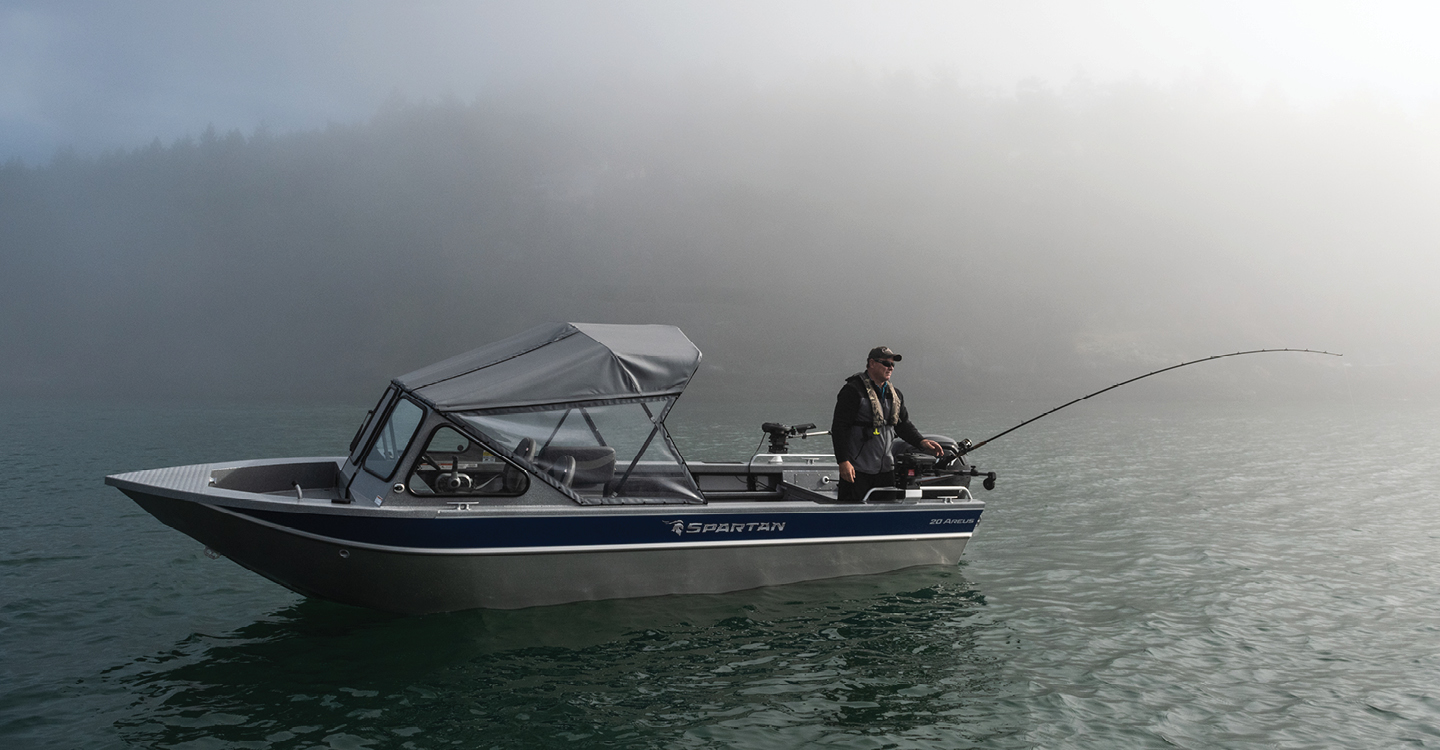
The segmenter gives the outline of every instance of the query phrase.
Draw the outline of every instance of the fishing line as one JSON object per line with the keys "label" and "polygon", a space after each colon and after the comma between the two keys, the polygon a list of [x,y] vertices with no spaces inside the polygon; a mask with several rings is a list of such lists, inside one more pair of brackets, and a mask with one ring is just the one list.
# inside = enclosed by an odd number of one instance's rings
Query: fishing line
{"label": "fishing line", "polygon": [[1063,404],[1019,424],[978,443],[967,447],[962,445],[961,456],[980,448],[996,439],[1071,405],[1133,382],[1158,374],[1186,366],[1228,357],[1262,353],[1283,352],[1298,352],[1341,357],[1342,354],[1306,349],[1281,348],[1252,350],[1223,354],[1185,362],[1160,369],[1113,385]]}

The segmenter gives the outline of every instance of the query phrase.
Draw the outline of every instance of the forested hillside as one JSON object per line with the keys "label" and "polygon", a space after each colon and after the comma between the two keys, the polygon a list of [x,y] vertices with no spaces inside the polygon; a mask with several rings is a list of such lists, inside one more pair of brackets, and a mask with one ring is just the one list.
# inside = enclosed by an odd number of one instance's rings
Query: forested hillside
{"label": "forested hillside", "polygon": [[[839,72],[797,86],[760,88],[729,80],[696,80],[668,89],[631,87],[388,106],[367,122],[302,133],[217,133],[105,155],[59,154],[48,165],[0,167],[0,380],[13,395],[369,399],[390,377],[547,320],[674,323],[706,352],[702,397],[754,388],[829,392],[879,342],[907,353],[903,376],[913,389],[1065,394],[1186,358],[1261,346],[1309,346],[1347,351],[1359,382],[1395,395],[1424,394],[1435,385],[1440,306],[1431,287],[1440,267],[1436,119],[1363,98],[1305,113],[1274,99],[1245,100],[1216,85],[1024,87],[1001,95],[908,76],[879,79]],[[1214,373],[1215,382],[1262,389],[1288,365],[1270,361]]]}

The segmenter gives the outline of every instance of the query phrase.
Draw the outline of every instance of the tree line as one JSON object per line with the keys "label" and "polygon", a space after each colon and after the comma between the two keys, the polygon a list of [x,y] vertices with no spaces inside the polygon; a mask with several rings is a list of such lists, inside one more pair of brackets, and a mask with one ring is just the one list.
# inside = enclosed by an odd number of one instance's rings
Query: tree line
{"label": "tree line", "polygon": [[[907,352],[909,389],[994,394],[1072,392],[1077,386],[1197,356],[1263,346],[1307,346],[1355,351],[1393,393],[1433,390],[1440,312],[1426,282],[1438,269],[1436,118],[1362,96],[1311,110],[1209,84],[1022,85],[1012,92],[971,91],[937,78],[838,75],[769,88],[728,80],[500,94],[468,101],[392,102],[367,121],[306,132],[216,132],[99,156],[62,152],[46,165],[0,167],[1,373],[12,395],[367,399],[391,377],[550,319],[674,323],[707,353],[701,395],[830,391],[879,342]],[[1251,369],[1209,376],[1256,385],[1274,372]]]}

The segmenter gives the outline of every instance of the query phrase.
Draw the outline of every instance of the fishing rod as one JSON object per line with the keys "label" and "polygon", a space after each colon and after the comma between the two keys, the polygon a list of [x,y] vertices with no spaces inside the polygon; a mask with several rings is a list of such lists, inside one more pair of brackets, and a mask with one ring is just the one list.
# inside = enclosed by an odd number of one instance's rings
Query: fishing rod
{"label": "fishing rod", "polygon": [[976,444],[961,446],[960,454],[963,455],[978,449],[999,438],[1053,413],[1077,403],[1130,383],[1158,374],[1190,365],[1228,357],[1271,352],[1296,352],[1336,356],[1344,356],[1342,354],[1306,349],[1282,348],[1252,350],[1223,354],[1185,362],[1167,367],[1118,383],[1051,409]]}

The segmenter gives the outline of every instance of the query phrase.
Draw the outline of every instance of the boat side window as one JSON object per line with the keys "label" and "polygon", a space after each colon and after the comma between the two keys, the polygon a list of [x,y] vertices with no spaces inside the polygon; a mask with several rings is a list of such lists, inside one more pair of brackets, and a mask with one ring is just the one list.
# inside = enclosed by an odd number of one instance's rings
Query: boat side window
{"label": "boat side window", "polygon": [[396,400],[389,413],[372,441],[371,447],[364,461],[364,469],[380,478],[387,480],[393,475],[397,464],[417,431],[424,417],[424,411],[420,406],[406,398],[401,398]]}
{"label": "boat side window", "polygon": [[423,496],[515,496],[523,493],[529,488],[529,478],[526,473],[449,426],[441,426],[434,431],[416,463],[407,483],[412,493]]}
{"label": "boat side window", "polygon": [[578,403],[565,405],[465,412],[456,415],[478,432],[512,454],[516,461],[539,473],[543,473],[580,495],[699,499],[699,493],[659,419],[670,403],[665,399],[646,399],[615,403]]}

